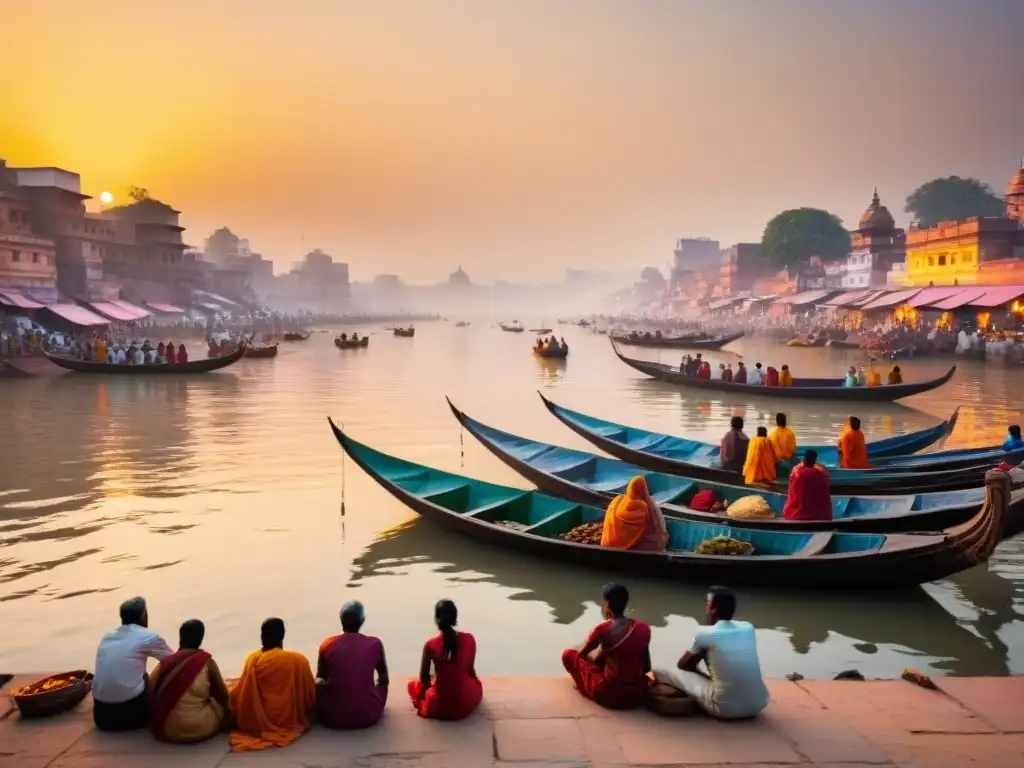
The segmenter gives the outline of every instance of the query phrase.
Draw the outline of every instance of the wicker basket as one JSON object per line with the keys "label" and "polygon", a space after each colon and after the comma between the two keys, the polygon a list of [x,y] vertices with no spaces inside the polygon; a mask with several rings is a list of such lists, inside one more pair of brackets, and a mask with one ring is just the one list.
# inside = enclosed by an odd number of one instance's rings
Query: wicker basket
{"label": "wicker basket", "polygon": [[[30,685],[14,691],[10,695],[22,717],[29,718],[47,717],[68,711],[80,703],[91,690],[94,675],[85,670],[76,670],[47,677],[35,682]],[[26,688],[35,688],[48,682],[58,680],[74,680],[71,684],[58,689],[36,693],[18,693]]]}
{"label": "wicker basket", "polygon": [[664,684],[656,683],[648,688],[647,701],[648,708],[661,716],[678,717],[689,716],[700,711],[695,699],[676,689]]}

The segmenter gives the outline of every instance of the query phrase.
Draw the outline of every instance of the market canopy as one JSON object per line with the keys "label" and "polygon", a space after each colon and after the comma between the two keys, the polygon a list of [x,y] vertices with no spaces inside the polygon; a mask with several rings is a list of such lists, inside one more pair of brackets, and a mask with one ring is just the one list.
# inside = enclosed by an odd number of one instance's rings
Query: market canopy
{"label": "market canopy", "polygon": [[109,321],[85,308],[74,304],[64,304],[58,303],[46,307],[46,309],[56,314],[74,324],[84,326],[88,326],[107,325]]}
{"label": "market canopy", "polygon": [[8,289],[0,290],[0,303],[7,306],[30,310],[43,309],[45,305],[26,296],[19,291]]}
{"label": "market canopy", "polygon": [[868,290],[860,290],[843,293],[824,303],[828,306],[839,307],[850,305],[855,301],[863,298],[873,292]]}
{"label": "market canopy", "polygon": [[797,293],[780,297],[774,303],[777,305],[784,305],[801,306],[817,302],[829,294],[833,291],[816,289]]}
{"label": "market canopy", "polygon": [[919,288],[905,290],[892,292],[887,292],[886,295],[880,296],[863,305],[862,310],[884,309],[901,305],[905,303],[910,299],[920,292]]}
{"label": "market canopy", "polygon": [[148,307],[158,312],[169,314],[184,314],[185,310],[175,306],[167,304],[154,302],[145,302]]}
{"label": "market canopy", "polygon": [[149,315],[149,311],[141,310],[130,305],[123,306],[119,303],[111,302],[90,302],[90,306],[98,312],[111,319],[123,322],[133,322]]}
{"label": "market canopy", "polygon": [[957,286],[933,287],[924,288],[908,302],[912,307],[917,308],[927,307],[939,301],[949,298],[963,290],[963,288]]}
{"label": "market canopy", "polygon": [[990,288],[980,297],[971,301],[971,306],[982,308],[996,308],[1013,302],[1024,294],[1024,286],[1003,286],[999,287]]}
{"label": "market canopy", "polygon": [[730,306],[741,302],[745,300],[745,296],[735,296],[711,301],[707,307],[711,310],[715,310]]}
{"label": "market canopy", "polygon": [[151,316],[151,312],[144,308],[135,305],[124,300],[115,300],[110,303],[136,315],[138,320],[140,319]]}
{"label": "market canopy", "polygon": [[931,308],[937,309],[945,311],[950,311],[971,304],[985,293],[987,289],[983,288],[973,288],[971,289],[961,290],[957,293],[941,301],[932,304]]}

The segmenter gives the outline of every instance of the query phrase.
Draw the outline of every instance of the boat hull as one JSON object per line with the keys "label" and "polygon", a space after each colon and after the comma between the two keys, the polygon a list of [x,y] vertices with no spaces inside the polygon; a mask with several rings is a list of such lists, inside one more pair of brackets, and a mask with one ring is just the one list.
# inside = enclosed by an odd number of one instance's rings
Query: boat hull
{"label": "boat hull", "polygon": [[[792,554],[769,554],[741,556],[703,555],[677,548],[660,553],[625,550],[569,542],[553,537],[561,517],[594,522],[603,518],[603,510],[562,501],[534,492],[481,483],[382,454],[349,438],[330,421],[335,437],[349,456],[390,494],[425,518],[472,538],[541,557],[597,568],[696,583],[746,583],[766,586],[845,590],[887,589],[914,586],[946,577],[987,560],[997,545],[1003,516],[1011,498],[1007,474],[991,471],[986,479],[986,500],[980,511],[966,523],[938,533],[905,534],[771,533],[772,540],[757,532],[727,526],[697,525],[683,521],[667,520],[673,544],[685,535],[696,538],[728,535],[754,542],[776,541],[794,547]],[[512,514],[510,507],[559,510],[521,531],[500,525],[500,516]],[[454,505],[457,496],[475,492],[482,496],[493,494],[495,500],[456,511],[444,504]],[[846,551],[849,546],[859,547],[858,551]]]}
{"label": "boat hull", "polygon": [[247,358],[272,358],[277,356],[279,349],[279,345],[276,343],[263,347],[247,347],[244,356]]}
{"label": "boat hull", "polygon": [[289,342],[300,341],[304,341],[309,339],[312,333],[308,331],[304,333],[294,332],[285,332],[283,335],[283,340]]}
{"label": "boat hull", "polygon": [[566,359],[569,353],[568,348],[560,348],[557,350],[541,350],[535,347],[533,349],[534,354],[541,358],[550,359]]}
{"label": "boat hull", "polygon": [[352,349],[367,348],[369,343],[369,336],[365,336],[357,341],[347,340],[343,341],[336,337],[333,344],[340,349]]}
{"label": "boat hull", "polygon": [[729,335],[709,338],[691,337],[686,336],[671,338],[667,337],[657,338],[636,337],[616,335],[610,336],[613,342],[625,345],[641,347],[673,349],[706,349],[711,350],[720,349],[726,345],[743,337],[745,332],[740,332]]}
{"label": "boat hull", "polygon": [[947,373],[937,379],[921,382],[873,387],[844,387],[840,381],[833,379],[795,379],[792,387],[767,387],[760,385],[752,385],[686,375],[668,365],[629,358],[621,353],[613,343],[613,349],[618,358],[627,365],[657,380],[690,388],[730,393],[792,399],[832,399],[856,402],[891,402],[933,390],[947,383],[954,375],[957,366],[952,366]]}
{"label": "boat hull", "polygon": [[404,329],[400,328],[394,328],[393,334],[397,337],[402,337],[409,338],[414,337],[415,333],[415,328]]}
{"label": "boat hull", "polygon": [[77,373],[112,375],[182,375],[204,373],[224,368],[235,363],[244,356],[247,345],[242,344],[230,354],[212,358],[202,358],[184,363],[146,364],[137,365],[101,363],[57,356],[45,352],[47,358],[55,365]]}

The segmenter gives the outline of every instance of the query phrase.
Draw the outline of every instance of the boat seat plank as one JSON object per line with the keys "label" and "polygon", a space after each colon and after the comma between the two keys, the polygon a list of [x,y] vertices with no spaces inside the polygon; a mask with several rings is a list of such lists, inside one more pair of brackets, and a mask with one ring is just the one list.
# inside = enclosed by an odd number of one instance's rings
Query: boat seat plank
{"label": "boat seat plank", "polygon": [[567,509],[561,510],[523,529],[522,532],[527,533],[532,533],[537,529],[563,517],[573,515],[579,512],[580,506],[576,505]]}
{"label": "boat seat plank", "polygon": [[814,534],[803,548],[795,552],[793,556],[802,558],[818,556],[824,552],[832,541],[834,534],[832,531],[825,531]]}
{"label": "boat seat plank", "polygon": [[463,513],[462,517],[473,518],[485,512],[502,508],[515,502],[524,496],[534,492],[533,491],[525,490],[514,496],[501,498],[495,501],[478,507],[469,512]]}

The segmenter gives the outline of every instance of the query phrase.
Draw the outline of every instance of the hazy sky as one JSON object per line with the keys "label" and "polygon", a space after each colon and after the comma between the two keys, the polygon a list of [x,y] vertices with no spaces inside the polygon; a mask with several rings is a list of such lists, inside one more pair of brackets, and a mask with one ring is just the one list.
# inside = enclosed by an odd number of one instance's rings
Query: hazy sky
{"label": "hazy sky", "polygon": [[388,271],[419,281],[442,279],[461,262],[474,279],[558,277],[567,266],[618,269],[667,264],[676,236],[712,236],[725,244],[758,239],[766,221],[783,208],[804,205],[827,207],[853,226],[876,187],[901,224],[904,197],[919,183],[942,174],[978,176],[1003,193],[1024,152],[1024,71],[1020,38],[1024,23],[1024,0],[155,0],[0,0],[0,155],[13,164],[53,164],[81,173],[86,193],[138,184],[183,211],[187,240],[198,247],[214,227],[227,225],[284,268],[315,246],[349,262],[357,280]]}

